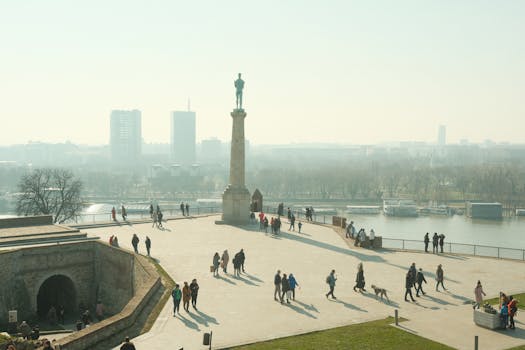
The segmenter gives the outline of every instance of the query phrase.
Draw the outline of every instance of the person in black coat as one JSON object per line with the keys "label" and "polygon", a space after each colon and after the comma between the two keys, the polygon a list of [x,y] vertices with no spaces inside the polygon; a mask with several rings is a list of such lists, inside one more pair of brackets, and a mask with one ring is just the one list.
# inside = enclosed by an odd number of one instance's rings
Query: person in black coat
{"label": "person in black coat", "polygon": [[443,253],[443,249],[445,236],[444,234],[440,234],[439,237],[439,244],[441,252],[442,253]]}
{"label": "person in black coat", "polygon": [[438,242],[439,238],[436,232],[435,232],[432,239],[433,247],[433,254],[438,253]]}
{"label": "person in black coat", "polygon": [[290,301],[289,300],[290,289],[290,285],[286,274],[283,274],[281,281],[281,287],[282,293],[281,300],[281,304],[284,303],[284,298],[286,294],[286,301],[289,305]]}
{"label": "person in black coat", "polygon": [[425,251],[427,254],[428,252],[428,246],[430,241],[429,237],[429,233],[427,232],[424,237]]}
{"label": "person in black coat", "polygon": [[410,295],[411,300],[414,302],[415,302],[415,298],[414,300],[411,290],[411,289],[413,285],[413,280],[411,275],[410,272],[407,272],[406,277],[405,284],[405,288],[406,290],[404,299],[408,302],[407,296]]}
{"label": "person in black coat", "polygon": [[423,281],[426,285],[427,282],[423,274],[422,269],[423,268],[419,268],[419,271],[417,272],[417,276],[416,280],[417,282],[416,297],[419,297],[419,292],[421,292],[423,296],[424,295],[427,294],[423,291],[422,286]]}
{"label": "person in black coat", "polygon": [[359,289],[359,292],[367,291],[363,288],[365,287],[365,283],[364,272],[362,263],[359,263],[358,266],[358,271],[356,277],[356,283],[354,287],[353,286],[353,290],[357,292],[356,288]]}

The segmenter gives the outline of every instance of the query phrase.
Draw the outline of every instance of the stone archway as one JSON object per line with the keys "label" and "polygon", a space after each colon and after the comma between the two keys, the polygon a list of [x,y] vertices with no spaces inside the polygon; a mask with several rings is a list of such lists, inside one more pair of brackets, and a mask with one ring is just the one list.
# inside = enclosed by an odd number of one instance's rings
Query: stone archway
{"label": "stone archway", "polygon": [[73,281],[68,277],[64,275],[53,275],[45,280],[40,287],[37,296],[37,312],[40,317],[46,317],[48,311],[53,305],[57,310],[60,305],[64,306],[66,319],[68,315],[76,315],[77,311],[76,290]]}

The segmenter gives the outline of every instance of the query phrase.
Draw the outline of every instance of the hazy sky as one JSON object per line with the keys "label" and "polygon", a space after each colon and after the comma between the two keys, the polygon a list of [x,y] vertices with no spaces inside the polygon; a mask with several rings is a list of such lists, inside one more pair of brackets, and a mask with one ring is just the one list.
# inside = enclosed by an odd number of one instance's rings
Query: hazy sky
{"label": "hazy sky", "polygon": [[436,141],[439,123],[447,125],[447,142],[457,142],[464,137],[474,142],[486,140],[525,142],[525,1],[500,0],[328,1],[285,0],[245,1],[204,1],[0,0],[0,103],[1,111],[0,144],[24,143],[30,140],[103,144],[109,142],[109,116],[112,109],[138,109],[142,111],[143,135],[145,142],[169,142],[169,111],[186,110],[188,96],[197,115],[197,140],[214,136],[224,140],[230,139],[231,121],[229,114],[235,103],[233,82],[240,71],[245,79],[246,137],[256,144],[303,142],[371,143],[401,140]]}

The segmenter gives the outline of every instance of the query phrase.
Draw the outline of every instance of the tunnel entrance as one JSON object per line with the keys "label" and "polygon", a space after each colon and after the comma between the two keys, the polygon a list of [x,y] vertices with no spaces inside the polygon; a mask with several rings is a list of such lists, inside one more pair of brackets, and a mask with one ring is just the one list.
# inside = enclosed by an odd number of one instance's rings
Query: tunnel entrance
{"label": "tunnel entrance", "polygon": [[50,308],[54,306],[58,312],[60,306],[63,305],[65,312],[65,318],[74,317],[78,313],[77,307],[75,286],[71,279],[63,275],[53,275],[44,281],[44,283],[40,286],[37,298],[37,313],[41,318],[45,318]]}

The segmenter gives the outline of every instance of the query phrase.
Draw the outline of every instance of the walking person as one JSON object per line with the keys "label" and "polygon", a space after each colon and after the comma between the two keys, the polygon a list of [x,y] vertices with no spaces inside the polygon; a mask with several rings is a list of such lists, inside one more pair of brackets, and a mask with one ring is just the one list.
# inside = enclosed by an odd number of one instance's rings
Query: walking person
{"label": "walking person", "polygon": [[189,312],[189,304],[191,297],[191,292],[189,287],[188,282],[184,282],[184,287],[183,285],[182,293],[183,307],[185,311]]}
{"label": "walking person", "polygon": [[354,291],[357,292],[356,288],[358,288],[360,293],[367,290],[364,289],[365,285],[365,280],[364,275],[363,264],[360,262],[358,265],[358,271],[356,277],[356,283],[354,287],[353,288]]}
{"label": "walking person", "polygon": [[290,289],[292,296],[292,300],[295,300],[295,289],[296,287],[300,287],[298,283],[295,278],[295,277],[291,272],[288,278],[288,282],[289,282]]}
{"label": "walking person", "polygon": [[174,307],[173,311],[174,317],[178,311],[180,315],[179,306],[180,308],[180,302],[182,298],[182,292],[180,289],[178,284],[176,284],[174,289],[172,291],[171,295],[172,295]]}
{"label": "walking person", "polygon": [[301,233],[302,223],[300,220],[298,223],[298,233]]}
{"label": "walking person", "polygon": [[441,264],[439,264],[436,271],[436,279],[437,283],[436,284],[436,291],[438,291],[438,287],[440,283],[442,287],[446,292],[446,289],[443,284],[444,276],[444,272]]}
{"label": "walking person", "polygon": [[445,236],[444,234],[440,234],[439,237],[439,244],[441,252],[442,253],[443,253],[443,249]]}
{"label": "walking person", "polygon": [[404,299],[407,303],[409,301],[407,298],[408,294],[413,302],[417,301],[413,298],[413,297],[411,289],[413,287],[413,283],[412,276],[410,272],[407,272],[405,282],[405,290],[406,288]]}
{"label": "walking person", "polygon": [[337,279],[335,275],[335,270],[332,270],[326,280],[326,281],[329,285],[330,291],[325,295],[327,299],[330,294],[332,298],[333,299],[337,299],[334,294],[334,291]]}
{"label": "walking person", "polygon": [[428,252],[428,246],[430,241],[429,234],[428,232],[427,232],[424,237],[425,251],[427,254]]}
{"label": "walking person", "polygon": [[436,232],[435,232],[432,238],[433,250],[433,254],[439,253],[438,252],[438,245],[439,237]]}
{"label": "walking person", "polygon": [[158,211],[157,212],[157,227],[163,229],[162,218],[163,220],[163,214],[160,210]]}
{"label": "walking person", "polygon": [[234,268],[234,276],[236,277],[240,277],[240,273],[241,265],[239,257],[237,252],[232,261]]}
{"label": "walking person", "polygon": [[422,269],[420,267],[416,277],[417,286],[416,293],[416,297],[419,297],[419,292],[421,292],[423,296],[424,295],[427,294],[423,291],[422,287],[423,281],[426,285],[427,282],[423,274]]}
{"label": "walking person", "polygon": [[218,273],[219,267],[219,265],[220,257],[218,253],[219,252],[216,252],[213,257],[213,262],[212,260],[213,268],[214,268],[213,275],[214,277],[218,277],[219,275],[219,271]]}
{"label": "walking person", "polygon": [[245,266],[244,268],[245,260],[245,254],[242,248],[236,255],[237,257],[238,255],[240,265],[240,269],[241,269],[244,274],[245,272]]}
{"label": "walking person", "polygon": [[290,297],[290,285],[286,274],[283,274],[281,281],[282,291],[281,300],[281,304],[285,303],[284,302],[285,294],[286,296],[286,301],[289,305],[290,303],[289,299]]}
{"label": "walking person", "polygon": [[135,234],[133,234],[132,241],[132,245],[134,249],[134,252],[138,254],[138,247],[139,239],[137,235]]}
{"label": "walking person", "polygon": [[415,290],[416,288],[416,281],[417,273],[416,264],[414,263],[412,263],[409,269],[409,271],[412,283],[412,287],[413,286]]}
{"label": "walking person", "polygon": [[151,242],[150,238],[148,237],[150,236],[146,236],[145,244],[146,246],[147,251],[147,255],[150,256]]}
{"label": "walking person", "polygon": [[280,270],[277,270],[277,272],[275,276],[274,277],[274,285],[275,289],[274,290],[274,300],[277,301],[277,296],[279,296],[279,298],[281,301],[282,303],[281,290],[281,285],[282,279],[280,274]]}
{"label": "walking person", "polygon": [[227,273],[227,267],[229,260],[229,255],[227,250],[224,250],[224,251],[221,258],[221,264],[224,273]]}
{"label": "walking person", "polygon": [[158,226],[157,225],[157,221],[158,219],[157,212],[153,212],[151,218],[152,216],[152,222],[153,220],[152,227]]}
{"label": "walking person", "polygon": [[123,221],[126,221],[127,215],[126,209],[125,208],[123,204],[121,207],[121,213]]}
{"label": "walking person", "polygon": [[483,290],[480,280],[478,280],[475,288],[474,291],[476,302],[473,306],[473,309],[478,308],[478,310],[483,303],[483,296],[486,296],[485,292]]}
{"label": "walking person", "polygon": [[294,214],[291,214],[290,221],[290,226],[288,230],[288,231],[293,230],[291,231],[295,231],[295,218]]}
{"label": "walking person", "polygon": [[189,287],[190,288],[191,298],[192,307],[196,310],[197,310],[197,299],[199,290],[199,286],[196,279],[193,279]]}

